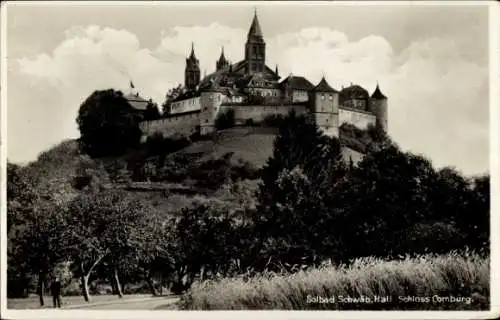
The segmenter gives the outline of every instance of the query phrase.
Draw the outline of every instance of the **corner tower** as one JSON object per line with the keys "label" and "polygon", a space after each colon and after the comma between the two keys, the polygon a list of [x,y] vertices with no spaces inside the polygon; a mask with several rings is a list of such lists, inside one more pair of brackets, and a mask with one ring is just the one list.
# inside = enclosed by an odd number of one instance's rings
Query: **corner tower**
{"label": "corner tower", "polygon": [[215,125],[215,120],[219,112],[222,101],[223,95],[219,86],[214,82],[210,81],[209,85],[201,89],[200,100],[200,105],[201,109],[200,116],[200,135],[208,135],[216,130]]}
{"label": "corner tower", "polygon": [[376,125],[380,127],[384,132],[388,132],[388,99],[381,91],[378,82],[376,88],[369,100],[369,108],[372,113],[376,116]]}
{"label": "corner tower", "polygon": [[324,134],[331,137],[339,137],[339,96],[338,91],[332,88],[323,77],[316,87],[311,90],[309,94],[310,95],[309,99],[310,103],[311,115],[318,128],[323,131]]}
{"label": "corner tower", "polygon": [[264,41],[262,32],[258,18],[256,9],[253,16],[254,17],[247,36],[247,41],[245,47],[245,60],[247,64],[246,71],[247,74],[252,74],[264,71],[265,67],[265,47],[266,45]]}
{"label": "corner tower", "polygon": [[192,43],[191,54],[186,60],[185,77],[185,88],[189,90],[195,90],[200,82],[200,75],[201,77],[199,61],[196,57],[194,51],[194,43]]}

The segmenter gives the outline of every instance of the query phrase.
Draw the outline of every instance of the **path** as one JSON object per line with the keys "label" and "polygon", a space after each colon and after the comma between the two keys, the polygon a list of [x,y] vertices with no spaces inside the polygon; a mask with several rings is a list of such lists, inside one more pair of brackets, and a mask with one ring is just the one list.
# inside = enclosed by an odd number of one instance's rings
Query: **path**
{"label": "path", "polygon": [[114,301],[99,302],[87,304],[76,305],[72,305],[62,308],[65,309],[78,309],[117,310],[154,310],[160,306],[171,305],[174,310],[176,309],[175,304],[180,298],[176,296],[166,296],[164,297],[146,297],[134,299],[112,300]]}

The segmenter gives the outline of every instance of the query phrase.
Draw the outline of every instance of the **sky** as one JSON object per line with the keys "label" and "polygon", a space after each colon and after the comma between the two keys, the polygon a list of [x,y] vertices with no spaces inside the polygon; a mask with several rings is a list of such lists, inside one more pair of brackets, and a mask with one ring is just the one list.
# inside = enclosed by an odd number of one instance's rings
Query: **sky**
{"label": "sky", "polygon": [[153,100],[161,105],[169,88],[183,82],[185,60],[193,43],[203,72],[212,73],[222,45],[228,59],[234,63],[243,59],[246,36],[256,7],[266,43],[266,64],[273,69],[277,64],[282,78],[292,74],[306,77],[315,85],[323,76],[337,90],[352,83],[361,85],[372,93],[378,81],[383,93],[388,96],[389,134],[402,149],[423,155],[431,160],[436,167],[452,166],[468,175],[489,172],[489,93],[488,8],[483,5],[393,5],[317,3],[190,3],[149,3],[137,5],[116,2],[108,5],[13,3],[7,4],[7,156],[10,161],[23,163],[35,160],[38,154],[65,139],[79,137],[79,132],[75,121],[80,104],[95,90],[113,88],[128,92],[130,80],[142,96]]}

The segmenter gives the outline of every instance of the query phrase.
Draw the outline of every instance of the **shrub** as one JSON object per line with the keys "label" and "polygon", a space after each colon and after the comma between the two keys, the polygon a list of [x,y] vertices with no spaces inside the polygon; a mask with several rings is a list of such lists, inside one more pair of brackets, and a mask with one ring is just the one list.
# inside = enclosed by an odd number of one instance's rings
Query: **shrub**
{"label": "shrub", "polygon": [[227,112],[219,114],[215,121],[215,126],[217,130],[222,130],[230,128],[235,126],[235,114],[233,109],[229,109]]}
{"label": "shrub", "polygon": [[263,126],[268,127],[280,127],[284,120],[284,117],[280,115],[270,115],[265,117],[262,123]]}

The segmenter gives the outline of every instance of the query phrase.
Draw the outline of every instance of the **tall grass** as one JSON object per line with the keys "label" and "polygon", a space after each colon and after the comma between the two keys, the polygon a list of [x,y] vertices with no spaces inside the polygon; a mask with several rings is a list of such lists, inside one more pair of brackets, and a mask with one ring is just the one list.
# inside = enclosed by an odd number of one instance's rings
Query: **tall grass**
{"label": "tall grass", "polygon": [[[203,282],[195,284],[190,292],[181,299],[180,309],[201,309],[205,310],[250,309],[312,310],[320,309],[349,310],[483,310],[489,308],[489,258],[471,252],[459,253],[453,252],[445,255],[426,255],[389,261],[373,258],[363,258],[357,259],[347,266],[324,266],[288,275],[264,274],[246,280],[242,277]],[[437,300],[442,299],[461,299],[462,301]],[[327,304],[318,300],[330,298]]]}

